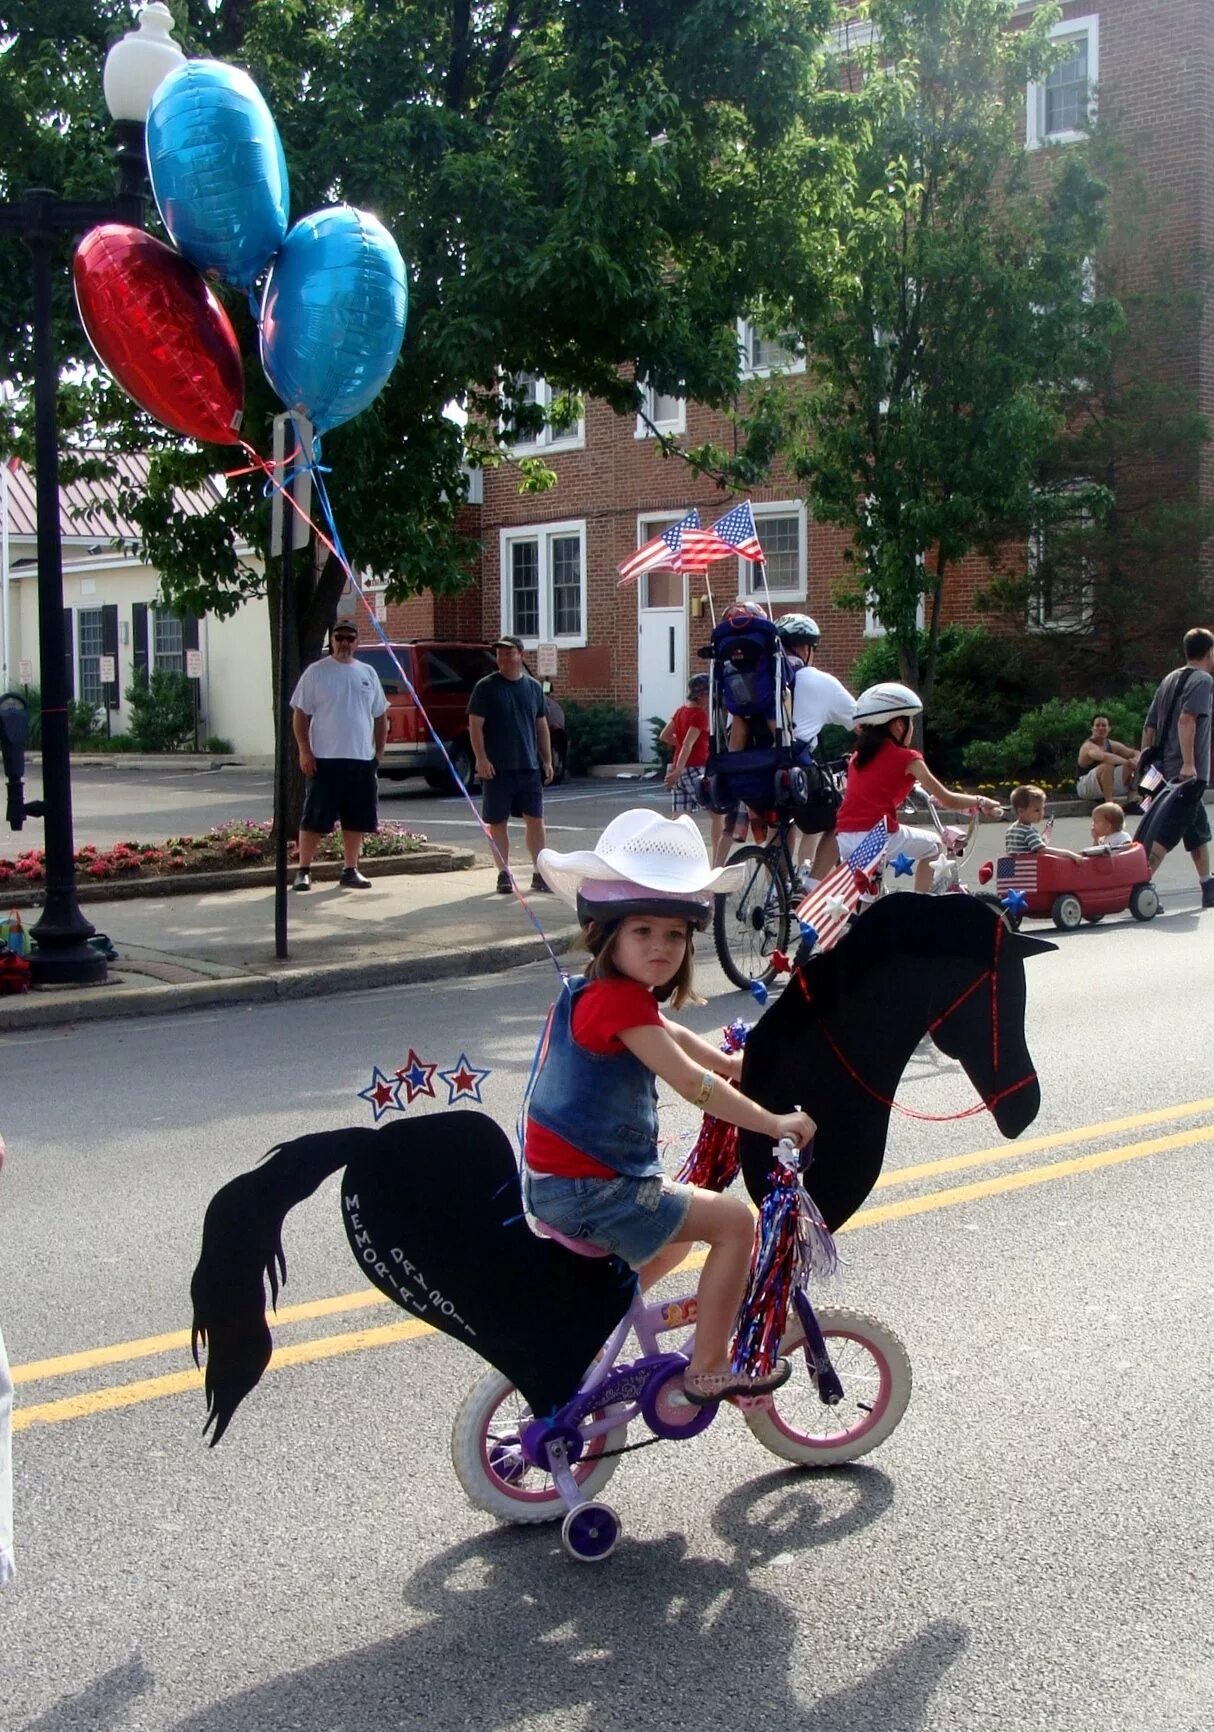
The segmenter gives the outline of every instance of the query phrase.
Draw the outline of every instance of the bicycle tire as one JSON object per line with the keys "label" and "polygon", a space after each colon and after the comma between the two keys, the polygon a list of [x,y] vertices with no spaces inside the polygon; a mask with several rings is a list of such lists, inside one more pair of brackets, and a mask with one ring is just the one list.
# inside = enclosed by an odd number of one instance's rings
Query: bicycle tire
{"label": "bicycle tire", "polygon": [[836,1407],[825,1406],[819,1398],[800,1320],[792,1314],[780,1351],[797,1361],[793,1377],[773,1395],[743,1406],[744,1420],[757,1441],[774,1454],[797,1465],[829,1467],[855,1461],[885,1442],[903,1417],[911,1396],[913,1379],[909,1356],[898,1335],[878,1319],[844,1307],[822,1307],[815,1314],[845,1390],[844,1401]]}
{"label": "bicycle tire", "polygon": [[770,847],[747,845],[735,851],[728,864],[745,868],[739,889],[714,896],[713,928],[714,942],[722,970],[734,985],[746,991],[756,981],[769,986],[778,972],[770,959],[774,951],[787,952],[791,919],[789,889],[775,853]]}
{"label": "bicycle tire", "polygon": [[[454,1471],[470,1503],[497,1519],[512,1524],[532,1524],[560,1520],[567,1509],[551,1476],[525,1464],[518,1448],[518,1434],[531,1415],[509,1378],[490,1368],[472,1385],[456,1414],[450,1439]],[[593,1500],[600,1493],[616,1469],[618,1456],[604,1452],[622,1450],[628,1436],[626,1423],[594,1439],[571,1471],[583,1495]]]}

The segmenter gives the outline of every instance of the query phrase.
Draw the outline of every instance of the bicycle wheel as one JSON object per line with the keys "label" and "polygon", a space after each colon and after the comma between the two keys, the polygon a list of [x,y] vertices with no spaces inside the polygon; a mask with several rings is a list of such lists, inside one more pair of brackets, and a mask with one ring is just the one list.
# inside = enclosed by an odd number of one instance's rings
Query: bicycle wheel
{"label": "bicycle wheel", "polygon": [[752,845],[737,849],[728,863],[744,867],[739,889],[715,896],[713,920],[714,943],[721,967],[732,983],[745,990],[756,980],[768,986],[777,974],[771,959],[773,951],[787,949],[790,926],[789,890],[772,850]]}
{"label": "bicycle wheel", "polygon": [[823,1308],[816,1313],[832,1362],[844,1387],[843,1400],[831,1407],[820,1401],[802,1326],[794,1314],[781,1346],[781,1353],[800,1359],[790,1380],[772,1396],[745,1405],[743,1413],[747,1426],[762,1445],[784,1460],[804,1465],[832,1466],[854,1461],[879,1446],[893,1432],[906,1410],[912,1390],[912,1371],[907,1351],[897,1335],[877,1319],[846,1308]]}
{"label": "bicycle wheel", "polygon": [[[462,1402],[452,1427],[451,1450],[455,1473],[470,1502],[503,1522],[531,1524],[562,1519],[566,1509],[551,1475],[529,1464],[521,1450],[520,1435],[533,1416],[516,1387],[501,1373],[491,1368],[478,1379]],[[581,1459],[572,1466],[572,1474],[583,1494],[596,1498],[615,1471],[618,1458],[604,1452],[622,1449],[627,1437],[626,1423],[590,1440]]]}

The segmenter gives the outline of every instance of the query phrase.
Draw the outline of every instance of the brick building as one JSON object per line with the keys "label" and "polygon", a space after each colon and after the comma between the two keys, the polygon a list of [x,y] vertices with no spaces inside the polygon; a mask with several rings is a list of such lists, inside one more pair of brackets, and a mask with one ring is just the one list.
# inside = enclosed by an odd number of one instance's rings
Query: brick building
{"label": "brick building", "polygon": [[[671,714],[710,627],[702,579],[659,570],[626,589],[617,587],[617,567],[635,548],[694,504],[709,523],[734,501],[662,453],[647,429],[590,400],[578,428],[546,433],[518,453],[544,456],[560,479],[550,494],[520,496],[509,466],[484,475],[483,499],[475,505],[482,550],[477,584],[458,598],[420,597],[386,610],[390,635],[484,636],[514,630],[531,646],[556,645],[556,691],[580,700],[606,699],[637,710],[639,750],[649,755],[649,716]],[[1195,285],[1200,255],[1214,256],[1214,0],[1069,0],[1056,32],[1070,51],[1045,84],[1025,90],[1025,149],[1059,146],[1084,135],[1096,100],[1115,116],[1127,160],[1149,190],[1153,243]],[[813,520],[812,505],[779,477],[751,494],[776,611],[809,610],[824,628],[822,664],[844,677],[866,638],[882,631],[878,619],[833,606],[831,593],[844,573],[845,534]],[[1195,305],[1191,317],[1178,319],[1152,361],[1162,375],[1195,388],[1199,408],[1214,422],[1214,326]],[[1207,445],[1199,457],[1166,460],[1152,475],[1118,476],[1118,488],[1160,488],[1214,503],[1214,449]],[[730,437],[725,418],[697,404],[657,396],[647,404],[653,422],[693,444]],[[1214,549],[1194,547],[1189,582],[1159,610],[1158,652],[1166,660],[1176,621],[1214,591]],[[949,575],[945,620],[973,621],[975,592],[989,579],[989,567],[976,558]],[[708,572],[715,608],[754,592],[758,568],[720,561]],[[789,357],[744,324],[738,328],[746,374],[789,368]],[[1082,634],[1085,618],[1039,597],[1029,607],[1028,628]],[[1027,17],[1037,1],[1018,8]]]}

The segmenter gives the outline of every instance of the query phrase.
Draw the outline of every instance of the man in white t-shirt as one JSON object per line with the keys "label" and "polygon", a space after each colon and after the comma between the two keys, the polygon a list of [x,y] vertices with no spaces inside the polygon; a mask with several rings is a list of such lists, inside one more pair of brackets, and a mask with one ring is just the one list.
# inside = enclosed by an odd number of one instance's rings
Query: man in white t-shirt
{"label": "man in white t-shirt", "polygon": [[311,888],[310,868],[322,837],[341,824],[344,865],[339,882],[343,888],[369,889],[372,882],[357,869],[364,835],[378,830],[377,779],[387,735],[387,701],[378,675],[366,663],[355,661],[356,626],[340,619],[330,631],[331,654],[306,667],[292,696],[293,728],[302,771],[308,780],[299,834],[299,862],[292,888],[301,892]]}
{"label": "man in white t-shirt", "polygon": [[[782,615],[777,624],[790,669],[792,737],[812,756],[823,728],[830,723],[851,728],[855,699],[836,677],[814,665],[820,634],[816,622],[805,614]],[[813,865],[802,872],[804,883],[809,887],[837,862],[833,815],[818,810],[804,824],[794,815],[802,834],[798,852],[798,865],[804,868],[813,849]]]}

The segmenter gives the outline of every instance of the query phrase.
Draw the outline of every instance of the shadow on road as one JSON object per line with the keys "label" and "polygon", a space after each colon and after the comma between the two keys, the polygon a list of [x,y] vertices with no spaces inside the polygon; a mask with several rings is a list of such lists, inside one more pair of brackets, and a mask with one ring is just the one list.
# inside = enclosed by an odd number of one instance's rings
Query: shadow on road
{"label": "shadow on road", "polygon": [[[689,1556],[683,1536],[625,1541],[607,1564],[585,1569],[564,1558],[555,1526],[490,1532],[456,1545],[422,1567],[405,1584],[405,1604],[428,1621],[395,1638],[259,1686],[178,1722],[175,1732],[260,1732],[279,1727],[330,1729],[353,1724],[410,1728],[496,1728],[540,1719],[616,1730],[692,1723],[777,1726],[798,1732],[916,1732],[927,1725],[934,1690],[968,1643],[968,1631],[956,1622],[933,1619],[881,1657],[852,1684],[807,1699],[791,1682],[792,1655],[804,1638],[789,1604],[751,1578],[754,1571],[788,1565],[804,1573],[803,1599],[814,1596],[815,1551],[865,1527],[887,1510],[892,1483],[878,1469],[860,1468],[834,1473],[827,1482],[783,1470],[750,1483],[718,1505],[712,1527],[734,1549],[733,1561]],[[853,1600],[832,1574],[829,1594],[814,1606],[815,1648],[835,1661],[854,1650],[857,1622]],[[868,1596],[860,1577],[854,1593]]]}
{"label": "shadow on road", "polygon": [[154,1679],[136,1654],[130,1660],[100,1676],[83,1690],[62,1698],[44,1713],[24,1725],[21,1732],[85,1732],[107,1732],[122,1725],[128,1709],[134,1701],[153,1687]]}

